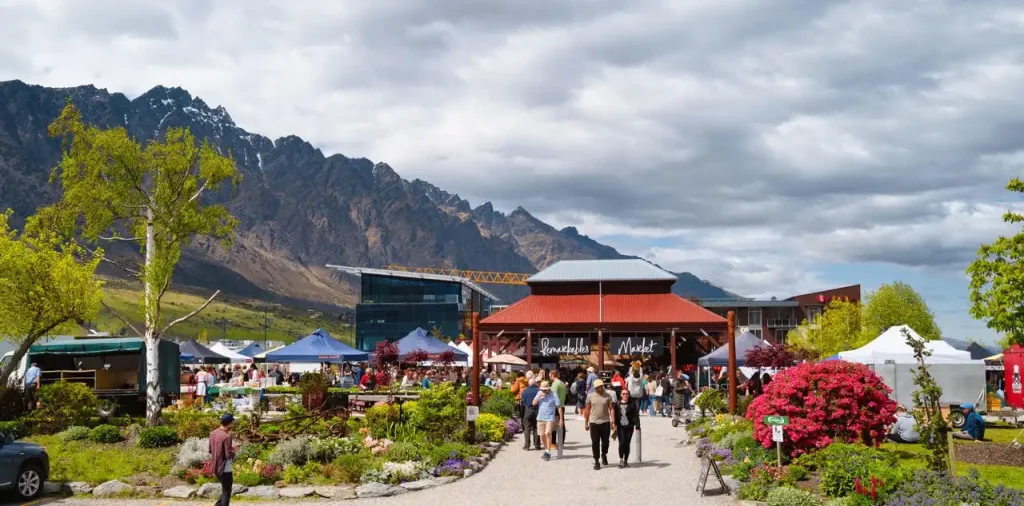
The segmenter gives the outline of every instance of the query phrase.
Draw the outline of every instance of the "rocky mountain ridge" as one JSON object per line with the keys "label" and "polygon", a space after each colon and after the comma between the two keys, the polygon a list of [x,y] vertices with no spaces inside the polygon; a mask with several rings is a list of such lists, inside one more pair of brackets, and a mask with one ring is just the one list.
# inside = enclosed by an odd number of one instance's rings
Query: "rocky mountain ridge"
{"label": "rocky mountain ridge", "polygon": [[[207,241],[196,241],[182,260],[177,282],[191,286],[221,289],[240,296],[286,299],[337,307],[351,307],[359,290],[355,280],[323,267],[326,263],[376,267],[391,264],[418,266],[444,266],[510,272],[534,272],[560,259],[625,258],[618,251],[579,233],[573,226],[558,231],[520,207],[505,215],[489,202],[476,206],[423,180],[403,180],[389,164],[336,154],[328,156],[300,137],[286,136],[273,140],[237,127],[225,107],[212,107],[183,89],[158,86],[133,99],[88,85],[71,88],[48,88],[12,81],[0,82],[0,208],[12,207],[16,222],[57,198],[59,189],[47,179],[60,154],[60,142],[47,137],[46,128],[69,97],[80,108],[86,121],[97,125],[123,127],[138,140],[160,137],[169,127],[189,127],[196,138],[207,139],[235,159],[243,180],[236,189],[225,189],[209,198],[225,202],[241,222],[233,245],[229,251]],[[677,294],[700,297],[725,297],[733,295],[684,272],[676,286]],[[506,303],[527,293],[523,287],[493,287]]]}

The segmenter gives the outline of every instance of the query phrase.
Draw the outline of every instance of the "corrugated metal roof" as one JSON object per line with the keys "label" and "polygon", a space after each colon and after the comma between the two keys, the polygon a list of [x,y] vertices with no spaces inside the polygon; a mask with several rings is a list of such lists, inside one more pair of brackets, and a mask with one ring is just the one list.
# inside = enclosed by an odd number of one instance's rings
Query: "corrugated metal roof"
{"label": "corrugated metal roof", "polygon": [[698,299],[698,301],[703,307],[716,308],[736,308],[745,307],[749,308],[764,307],[799,307],[799,302],[795,300],[762,300],[740,299]]}
{"label": "corrugated metal roof", "polygon": [[353,267],[327,264],[326,267],[336,269],[357,276],[364,274],[370,275],[385,276],[408,279],[420,279],[460,283],[478,292],[494,301],[500,301],[498,298],[475,283],[465,278],[455,276],[428,274],[370,268]]}
{"label": "corrugated metal roof", "polygon": [[660,268],[642,259],[617,259],[615,260],[564,260],[551,265],[527,279],[527,283],[538,282],[572,282],[605,281],[674,281],[678,278],[671,273]]}
{"label": "corrugated metal roof", "polygon": [[579,295],[532,295],[482,320],[480,325],[493,325],[512,324],[517,325],[626,323],[647,324],[725,324],[725,319],[698,305],[671,293],[653,294],[607,294],[603,296],[603,309],[600,295],[595,294]]}

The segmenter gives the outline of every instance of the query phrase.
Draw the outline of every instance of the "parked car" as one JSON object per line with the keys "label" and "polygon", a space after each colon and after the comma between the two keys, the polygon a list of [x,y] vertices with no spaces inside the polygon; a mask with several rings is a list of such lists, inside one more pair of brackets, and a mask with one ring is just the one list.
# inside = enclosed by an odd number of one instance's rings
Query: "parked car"
{"label": "parked car", "polygon": [[13,489],[16,494],[24,500],[28,500],[36,497],[41,493],[49,472],[49,458],[45,448],[37,444],[14,440],[13,436],[0,434],[0,490]]}

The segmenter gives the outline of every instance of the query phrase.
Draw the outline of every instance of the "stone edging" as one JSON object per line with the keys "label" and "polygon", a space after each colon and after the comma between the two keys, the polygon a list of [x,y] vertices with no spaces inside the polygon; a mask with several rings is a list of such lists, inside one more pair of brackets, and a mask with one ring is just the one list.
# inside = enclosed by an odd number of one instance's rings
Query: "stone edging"
{"label": "stone edging", "polygon": [[[351,485],[329,486],[291,486],[280,488],[271,485],[248,487],[237,485],[232,486],[232,495],[252,499],[295,499],[311,497],[330,499],[350,499],[392,496],[437,487],[457,481],[460,477],[438,477],[404,483],[397,486],[378,483],[368,483],[355,486]],[[139,496],[160,497],[173,499],[218,498],[221,492],[221,486],[217,483],[208,483],[200,486],[184,485],[161,490],[155,487],[133,486],[117,480],[113,480],[93,487],[84,482],[59,483],[55,482],[48,482],[44,484],[43,494],[47,496],[72,495],[90,495],[95,498],[118,496]],[[507,443],[485,443],[483,456],[467,458],[470,468],[465,470],[462,478],[467,478],[482,471]]]}

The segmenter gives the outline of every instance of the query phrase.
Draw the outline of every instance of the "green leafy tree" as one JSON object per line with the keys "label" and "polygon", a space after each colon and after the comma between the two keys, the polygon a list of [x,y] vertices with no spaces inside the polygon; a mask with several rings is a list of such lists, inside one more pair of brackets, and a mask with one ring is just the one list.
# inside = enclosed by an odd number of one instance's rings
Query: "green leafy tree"
{"label": "green leafy tree", "polygon": [[[992,243],[983,245],[979,248],[976,258],[966,270],[971,279],[970,286],[971,315],[975,318],[985,320],[989,328],[1004,333],[1003,345],[1017,344],[1024,345],[1024,228],[1011,236],[1001,236]],[[1024,225],[1024,214],[1008,211],[1003,216],[1003,222],[1016,226]],[[1024,181],[1014,177],[1008,184],[1006,189],[1017,194],[1024,194]]]}
{"label": "green leafy tree", "polygon": [[50,135],[62,139],[63,157],[50,178],[60,180],[64,196],[56,204],[40,210],[40,223],[71,237],[81,238],[83,246],[103,241],[136,244],[141,256],[130,265],[115,259],[103,258],[140,278],[144,288],[141,303],[144,325],[142,330],[107,306],[131,329],[144,337],[146,345],[147,424],[158,424],[161,410],[160,399],[158,344],[161,338],[175,325],[202,311],[219,294],[219,290],[192,312],[166,323],[160,303],[171,285],[172,275],[183,250],[196,235],[228,241],[238,223],[223,206],[204,203],[204,195],[217,191],[223,182],[237,184],[239,178],[234,161],[206,142],[198,143],[187,129],[169,128],[162,139],[139,144],[121,127],[103,129],[84,124],[79,112],[69,101],[49,128]]}
{"label": "green leafy tree", "polygon": [[861,320],[864,337],[867,342],[875,338],[892,326],[907,325],[927,340],[941,339],[941,332],[934,319],[934,315],[922,297],[908,284],[901,282],[894,282],[889,284],[884,284],[878,290],[868,295],[864,306]]}
{"label": "green leafy tree", "polygon": [[913,348],[918,367],[913,370],[913,383],[919,388],[913,393],[914,405],[914,415],[922,442],[930,452],[926,457],[926,461],[929,468],[935,471],[948,471],[950,465],[947,433],[950,431],[950,426],[942,415],[940,401],[942,394],[942,390],[931,375],[925,363],[925,358],[931,355],[931,351],[925,349],[925,341],[917,339],[904,329],[903,334],[909,346]]}
{"label": "green leafy tree", "polygon": [[861,306],[859,302],[853,302],[842,300],[833,300],[824,309],[821,315],[812,322],[805,319],[800,326],[790,332],[787,336],[787,342],[800,349],[806,351],[810,358],[824,358],[835,354],[839,352],[855,348],[867,343],[862,336],[861,315]]}
{"label": "green leafy tree", "polygon": [[80,260],[80,250],[71,244],[63,243],[53,233],[19,234],[9,228],[8,221],[11,211],[0,214],[0,337],[15,345],[14,355],[0,371],[0,388],[4,387],[8,378],[32,345],[41,337],[60,331],[75,332],[78,323],[95,317],[101,298],[101,284],[93,276],[100,260],[98,255],[85,255],[85,261]]}

